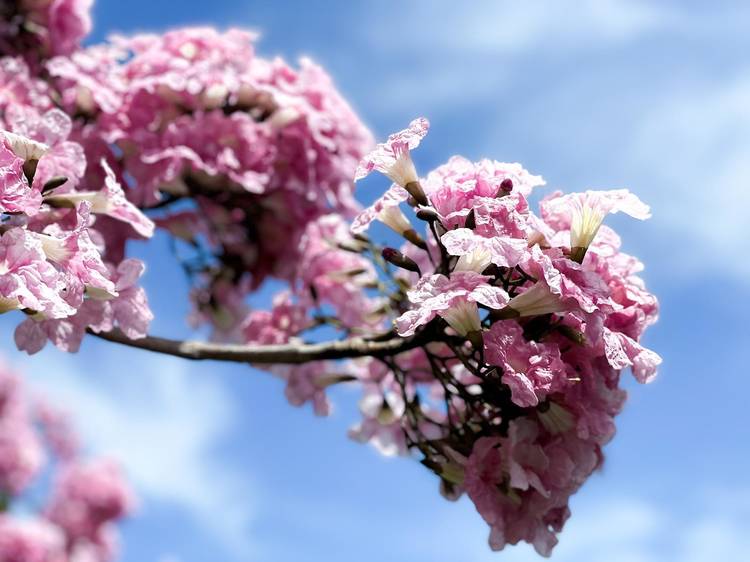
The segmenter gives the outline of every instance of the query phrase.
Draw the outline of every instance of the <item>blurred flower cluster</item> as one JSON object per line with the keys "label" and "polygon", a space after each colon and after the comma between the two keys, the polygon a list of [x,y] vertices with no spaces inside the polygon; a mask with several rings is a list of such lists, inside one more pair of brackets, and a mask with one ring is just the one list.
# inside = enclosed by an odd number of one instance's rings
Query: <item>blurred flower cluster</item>
{"label": "blurred flower cluster", "polygon": [[[67,415],[24,386],[21,379],[4,364],[0,364],[0,560],[7,562],[106,562],[114,559],[117,551],[117,536],[116,523],[133,510],[134,498],[116,463],[106,458],[85,459],[81,456],[77,437],[71,428]],[[45,490],[44,481],[51,481],[51,490]]]}
{"label": "blurred flower cluster", "polygon": [[91,29],[90,10],[93,0],[4,0],[0,5],[0,53],[18,55],[34,63],[47,56],[69,54],[77,48],[84,37]]}
{"label": "blurred flower cluster", "polygon": [[[271,312],[253,312],[244,328],[247,341],[259,343],[293,342],[303,330],[327,319],[319,313],[320,302],[332,308],[335,328],[372,335],[393,321],[393,334],[403,338],[402,351],[341,364],[326,362],[271,369],[287,381],[287,394],[293,405],[311,401],[319,415],[330,411],[324,389],[335,383],[358,379],[365,392],[360,404],[363,419],[349,434],[358,441],[370,442],[385,454],[415,455],[439,478],[443,494],[452,500],[466,492],[491,529],[490,544],[494,550],[523,540],[533,544],[540,554],[549,555],[569,514],[568,499],[603,462],[602,448],[615,434],[614,420],[627,397],[619,385],[622,370],[629,367],[639,382],[651,381],[661,358],[638,343],[645,329],[657,319],[658,304],[637,275],[643,266],[637,259],[620,251],[620,238],[602,222],[608,213],[621,212],[645,220],[650,209],[628,190],[596,191],[566,195],[557,191],[541,199],[539,215],[531,211],[527,198],[544,181],[515,164],[455,157],[420,180],[410,154],[428,131],[427,121],[420,118],[364,158],[358,176],[377,169],[395,182],[384,195],[355,219],[350,232],[313,225],[305,237],[314,246],[297,275],[301,293],[278,298]],[[383,222],[405,240],[401,249],[377,247],[365,234],[372,221]],[[382,265],[382,275],[375,276],[371,263]],[[312,292],[318,301],[303,297]]]}

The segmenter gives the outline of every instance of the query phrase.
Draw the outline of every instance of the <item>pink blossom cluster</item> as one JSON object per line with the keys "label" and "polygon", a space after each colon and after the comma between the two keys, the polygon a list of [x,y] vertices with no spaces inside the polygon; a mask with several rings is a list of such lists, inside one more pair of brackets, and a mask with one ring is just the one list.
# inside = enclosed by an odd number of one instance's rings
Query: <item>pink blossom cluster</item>
{"label": "pink blossom cluster", "polygon": [[90,10],[94,0],[4,0],[0,6],[0,55],[21,55],[32,61],[56,55],[67,55],[77,49],[81,41],[91,30]]}
{"label": "pink blossom cluster", "polygon": [[[568,499],[603,462],[602,447],[615,435],[615,419],[627,397],[619,385],[621,372],[629,367],[638,382],[652,381],[661,358],[639,342],[646,328],[657,320],[658,304],[638,276],[643,264],[622,251],[618,235],[602,223],[608,213],[622,212],[638,219],[648,218],[650,209],[628,190],[596,191],[566,195],[556,191],[541,199],[539,214],[532,212],[527,198],[545,181],[517,165],[488,160],[473,162],[457,156],[420,179],[409,154],[428,132],[427,120],[419,119],[378,147],[363,160],[358,177],[377,169],[395,182],[385,194],[353,221],[351,237],[328,235],[331,254],[322,253],[320,270],[307,263],[297,274],[300,283],[321,271],[341,292],[340,278],[346,278],[344,299],[338,300],[322,291],[347,334],[374,334],[390,321],[407,346],[391,357],[371,357],[336,366],[322,362],[286,368],[289,397],[295,404],[310,400],[319,414],[328,412],[324,391],[329,384],[356,379],[363,385],[362,420],[349,433],[357,441],[369,442],[385,454],[415,454],[439,477],[443,494],[452,499],[466,493],[491,529],[490,546],[496,550],[523,540],[532,544],[540,554],[549,555],[569,514]],[[311,305],[302,292],[291,305],[287,297],[276,302],[272,312],[253,312],[246,326],[247,341],[262,343],[291,342],[309,323]],[[360,260],[376,247],[365,234],[373,221],[382,222],[405,240],[401,249],[382,248],[386,268],[375,283],[356,283],[359,275],[372,274],[369,266],[352,261],[358,275],[341,275],[348,270],[336,261],[342,251]]]}
{"label": "pink blossom cluster", "polygon": [[144,336],[152,316],[142,289],[136,285],[144,266],[139,260],[123,258],[123,248],[127,238],[147,238],[153,234],[154,224],[127,199],[120,184],[105,160],[100,161],[105,173],[102,182],[93,182],[84,177],[87,159],[82,146],[71,139],[73,125],[71,119],[59,109],[52,107],[44,84],[32,80],[20,59],[3,59],[0,72],[22,71],[0,96],[0,195],[0,313],[20,311],[27,317],[17,328],[15,337],[18,347],[34,354],[49,340],[62,349],[73,351],[77,349],[86,330],[105,331],[117,326],[134,338]]}
{"label": "pink blossom cluster", "polygon": [[[117,523],[131,511],[134,503],[133,495],[117,465],[110,459],[85,460],[79,454],[76,437],[65,414],[24,387],[21,378],[4,366],[0,365],[0,512],[0,560],[10,562],[108,562],[114,559],[117,551]],[[32,515],[23,510],[24,493],[33,482],[51,470],[55,470],[49,497],[40,512]],[[54,464],[47,464],[50,455],[57,459]]]}

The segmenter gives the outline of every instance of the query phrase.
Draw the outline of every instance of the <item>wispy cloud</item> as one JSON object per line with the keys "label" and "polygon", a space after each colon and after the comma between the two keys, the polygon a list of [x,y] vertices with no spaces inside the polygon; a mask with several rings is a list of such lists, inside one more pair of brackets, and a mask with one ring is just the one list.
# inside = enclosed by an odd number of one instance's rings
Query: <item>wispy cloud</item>
{"label": "wispy cloud", "polygon": [[[599,562],[604,559],[615,562],[712,562],[716,560],[745,560],[750,549],[750,539],[743,524],[750,515],[750,501],[740,502],[730,499],[729,493],[717,494],[715,490],[710,498],[698,495],[687,498],[686,516],[672,506],[658,504],[650,499],[619,496],[599,496],[583,505],[576,505],[572,516],[560,537],[560,542],[553,552],[552,560],[556,562]],[[501,558],[506,562],[538,562],[543,559],[528,545],[524,544],[506,548],[501,555],[490,552],[485,540],[479,540],[477,528],[481,525],[467,517],[438,522],[438,527],[431,526],[424,536],[412,536],[404,549],[411,548],[419,559],[440,560],[464,560],[468,562],[492,562]],[[433,539],[437,536],[451,538],[447,541]],[[746,492],[743,499],[750,500]]]}
{"label": "wispy cloud", "polygon": [[[390,79],[378,85],[378,97],[382,107],[394,104],[402,108],[418,101],[423,111],[434,110],[448,104],[470,103],[499,94],[505,84],[517,78],[510,69],[516,59],[537,50],[555,53],[579,51],[626,42],[643,34],[669,25],[674,17],[666,8],[635,0],[581,0],[570,2],[543,1],[537,2],[513,2],[488,0],[457,5],[449,0],[428,1],[424,0],[391,6],[387,3],[372,4],[360,18],[371,23],[365,32],[371,48],[399,61],[388,75]],[[381,17],[385,10],[394,17]]]}
{"label": "wispy cloud", "polygon": [[641,119],[633,134],[631,152],[627,156],[633,170],[640,170],[652,185],[649,197],[658,209],[659,218],[678,231],[693,255],[699,254],[700,259],[680,259],[682,266],[712,267],[731,273],[747,274],[750,270],[749,261],[735,259],[745,250],[750,198],[750,107],[750,67],[727,80],[693,84],[688,88],[676,88],[654,102]]}

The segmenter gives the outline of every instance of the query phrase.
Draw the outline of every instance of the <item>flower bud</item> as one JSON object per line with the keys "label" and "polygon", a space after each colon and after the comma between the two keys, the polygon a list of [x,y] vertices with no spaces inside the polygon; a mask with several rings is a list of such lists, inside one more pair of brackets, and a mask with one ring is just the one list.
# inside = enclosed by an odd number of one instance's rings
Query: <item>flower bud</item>
{"label": "flower bud", "polygon": [[42,189],[42,193],[45,194],[50,192],[66,183],[68,180],[68,178],[64,176],[56,176],[47,181],[44,185]]}
{"label": "flower bud", "polygon": [[413,180],[403,185],[404,189],[412,196],[419,205],[427,206],[429,202],[418,180]]}
{"label": "flower bud", "polygon": [[387,247],[381,251],[382,256],[388,263],[406,270],[414,272],[421,276],[421,270],[415,261],[393,248]]}
{"label": "flower bud", "polygon": [[428,222],[432,222],[438,220],[439,217],[437,213],[434,209],[427,207],[417,210],[416,215],[418,219]]}
{"label": "flower bud", "polygon": [[509,194],[513,188],[513,181],[509,178],[507,178],[502,181],[496,194],[496,197],[502,197]]}
{"label": "flower bud", "polygon": [[464,227],[472,230],[476,228],[476,225],[475,210],[472,208],[466,217]]}

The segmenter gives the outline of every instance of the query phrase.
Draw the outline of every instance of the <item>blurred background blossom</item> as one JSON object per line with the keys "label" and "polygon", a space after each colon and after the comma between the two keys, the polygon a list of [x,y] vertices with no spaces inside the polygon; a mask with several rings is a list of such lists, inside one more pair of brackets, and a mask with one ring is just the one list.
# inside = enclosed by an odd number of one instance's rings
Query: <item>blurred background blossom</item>
{"label": "blurred background blossom", "polygon": [[[446,1],[317,2],[185,1],[180,3],[100,0],[95,4],[93,44],[116,32],[157,31],[188,24],[249,27],[262,33],[257,50],[264,56],[282,55],[290,61],[307,54],[324,66],[379,139],[421,114],[431,118],[431,137],[414,159],[423,173],[455,154],[520,162],[548,180],[547,190],[628,187],[652,205],[654,219],[642,225],[614,217],[611,224],[623,235],[626,250],[646,263],[645,281],[662,302],[661,319],[644,342],[665,357],[659,378],[647,388],[625,383],[633,390],[604,468],[572,501],[573,515],[552,560],[625,562],[743,560],[750,550],[746,524],[750,519],[750,425],[744,412],[750,386],[744,361],[750,338],[744,321],[750,312],[749,261],[744,258],[750,196],[750,65],[745,54],[750,46],[750,6],[740,2],[638,2],[624,0],[454,3]],[[346,430],[356,418],[356,393],[345,388],[333,392],[334,414],[326,420],[287,406],[277,379],[235,365],[195,364],[149,355],[90,340],[76,357],[49,348],[27,363],[34,384],[75,412],[79,429],[94,452],[121,458],[141,499],[140,514],[123,528],[124,561],[204,561],[394,560],[431,561],[537,560],[537,554],[524,545],[493,555],[486,546],[486,527],[467,500],[453,505],[436,495],[433,478],[415,463],[386,459],[345,439]],[[162,239],[139,251],[150,267],[144,281],[155,311],[154,334],[188,334],[185,318],[187,288]],[[380,190],[366,180],[357,189],[360,200],[368,204]],[[9,346],[6,352],[17,365],[24,360]],[[9,332],[15,319],[1,318],[2,329]]]}

